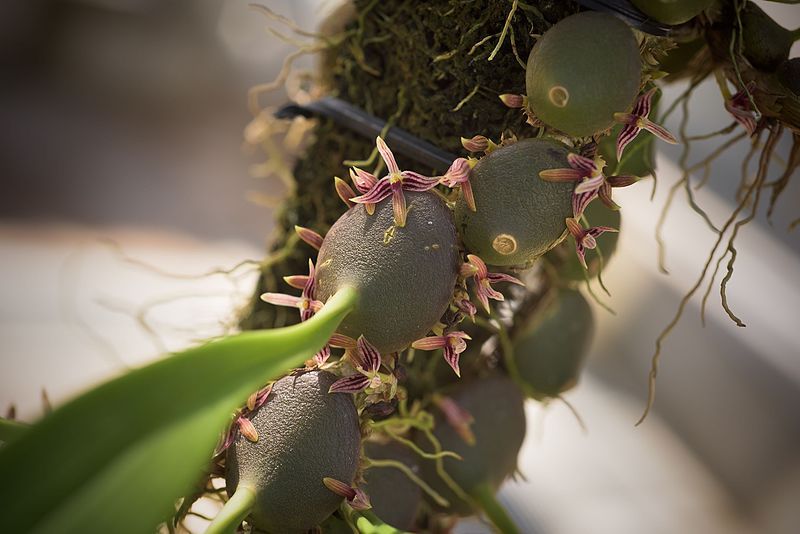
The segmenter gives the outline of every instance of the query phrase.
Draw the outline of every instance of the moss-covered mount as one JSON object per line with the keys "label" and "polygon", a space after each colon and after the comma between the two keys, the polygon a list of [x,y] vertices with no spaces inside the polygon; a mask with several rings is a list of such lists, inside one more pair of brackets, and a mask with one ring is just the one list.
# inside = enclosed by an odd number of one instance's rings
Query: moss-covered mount
{"label": "moss-covered mount", "polygon": [[[535,42],[532,35],[542,33],[555,22],[579,10],[574,2],[563,0],[542,0],[518,6],[499,51],[492,61],[487,60],[498,42],[512,3],[486,0],[473,1],[443,0],[428,2],[408,2],[401,0],[356,0],[355,5],[357,16],[346,28],[353,30],[337,48],[330,50],[325,78],[331,80],[331,93],[422,138],[456,154],[462,153],[458,136],[493,135],[510,129],[520,137],[530,136],[535,130],[524,126],[519,111],[506,108],[497,97],[503,93],[525,93],[524,59],[516,58],[525,58]],[[345,209],[332,188],[332,176],[346,176],[345,159],[368,157],[375,142],[336,128],[330,122],[322,122],[316,130],[314,140],[306,152],[314,157],[301,157],[295,166],[296,194],[286,200],[276,223],[280,234],[270,248],[277,256],[263,270],[250,308],[245,311],[240,322],[242,329],[270,328],[298,322],[296,311],[259,302],[257,296],[266,291],[283,291],[282,276],[306,272],[308,258],[314,251],[302,243],[297,244],[290,240],[292,226],[299,224],[324,233]],[[426,172],[431,171],[399,157],[401,167]]]}

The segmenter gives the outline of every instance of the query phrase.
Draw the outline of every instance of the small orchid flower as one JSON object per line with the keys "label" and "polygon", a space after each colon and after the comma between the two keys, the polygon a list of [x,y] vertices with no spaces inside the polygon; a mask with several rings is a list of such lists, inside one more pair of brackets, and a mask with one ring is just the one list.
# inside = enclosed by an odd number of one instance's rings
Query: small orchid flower
{"label": "small orchid flower", "polygon": [[471,185],[469,181],[469,177],[473,164],[477,160],[471,160],[464,158],[456,158],[448,169],[444,176],[440,177],[440,183],[452,189],[457,186],[461,187],[462,194],[467,205],[472,211],[476,211],[476,205]]}
{"label": "small orchid flower", "polygon": [[[359,193],[364,194],[368,192],[376,184],[378,180],[375,176],[368,172],[356,167],[352,167],[350,170],[350,177]],[[373,215],[375,208],[375,203],[363,203],[368,214]],[[354,194],[347,198],[352,198],[356,195]]]}
{"label": "small orchid flower", "polygon": [[258,441],[259,437],[258,433],[248,415],[252,413],[266,403],[272,389],[272,384],[270,384],[255,392],[248,397],[245,407],[240,410],[235,416],[233,422],[225,435],[224,439],[215,452],[215,456],[225,451],[235,440],[237,435],[237,431],[242,434],[245,438],[254,443]]}
{"label": "small orchid flower", "polygon": [[757,122],[755,114],[752,109],[750,100],[748,93],[752,93],[756,88],[755,83],[751,82],[746,85],[746,90],[742,90],[738,92],[729,99],[725,101],[725,108],[733,117],[737,122],[745,128],[750,137],[755,133],[757,126]]}
{"label": "small orchid flower", "polygon": [[469,299],[468,294],[465,289],[457,288],[453,299],[453,303],[460,312],[469,316],[474,323],[474,317],[477,312],[477,308]]}
{"label": "small orchid flower", "polygon": [[662,140],[672,144],[677,144],[677,138],[663,127],[653,122],[648,118],[652,107],[652,98],[659,89],[655,87],[642,95],[636,100],[631,113],[614,113],[614,119],[624,125],[617,139],[617,149],[616,156],[619,161],[626,146],[635,139],[642,130],[647,130]]}
{"label": "small orchid flower", "polygon": [[336,479],[329,477],[325,477],[322,482],[328,489],[337,495],[344,498],[353,510],[366,510],[372,507],[370,500],[366,493],[358,487],[353,487]]}
{"label": "small orchid flower", "polygon": [[[323,303],[315,298],[316,289],[315,274],[315,268],[313,262],[309,258],[309,275],[293,275],[284,277],[284,281],[293,288],[302,289],[301,297],[279,293],[263,293],[260,298],[265,302],[275,305],[299,308],[301,322],[309,319],[323,307]],[[330,356],[330,347],[326,345],[313,357],[318,366],[324,364]],[[301,238],[306,231],[320,237],[316,233],[304,228],[298,227]]]}
{"label": "small orchid flower", "polygon": [[517,94],[506,93],[504,94],[498,95],[503,104],[508,107],[513,109],[524,108],[526,105],[527,98],[525,95]]}
{"label": "small orchid flower", "polygon": [[329,393],[356,393],[368,388],[377,389],[382,385],[382,378],[379,373],[382,362],[380,352],[362,336],[358,337],[356,350],[350,353],[354,361],[357,373],[342,378],[333,383],[329,389]]}
{"label": "small orchid flower", "polygon": [[467,256],[468,261],[461,266],[460,275],[466,278],[471,277],[475,277],[476,289],[476,296],[487,313],[490,313],[489,298],[499,301],[503,301],[504,297],[501,293],[492,288],[491,284],[502,282],[507,282],[524,286],[524,283],[512,276],[501,273],[489,273],[486,264],[477,256],[469,253]]}
{"label": "small orchid flower", "polygon": [[467,151],[475,153],[479,152],[483,152],[487,150],[489,146],[490,140],[486,137],[482,135],[476,135],[471,138],[467,138],[461,137],[460,140],[462,145]]}
{"label": "small orchid flower", "polygon": [[566,225],[570,233],[575,240],[576,246],[576,252],[582,266],[586,269],[587,265],[585,259],[585,249],[595,249],[597,245],[596,238],[606,232],[618,232],[618,230],[611,227],[603,226],[593,227],[586,229],[574,218],[566,218]]}
{"label": "small orchid flower", "polygon": [[[430,190],[438,184],[440,177],[427,177],[411,171],[400,171],[392,152],[381,137],[377,137],[376,142],[378,150],[387,166],[388,174],[373,184],[368,191],[361,195],[350,199],[352,202],[365,204],[370,203],[374,204],[383,200],[391,195],[395,223],[401,227],[405,226],[407,214],[406,200],[403,194],[403,190],[420,192]],[[367,173],[360,171],[368,182],[375,177]],[[354,169],[354,173],[358,175],[358,170]]]}
{"label": "small orchid flower", "polygon": [[636,176],[625,175],[606,177],[603,171],[606,164],[603,158],[598,156],[592,159],[577,154],[571,153],[566,157],[571,168],[542,170],[539,176],[545,180],[553,182],[562,182],[573,181],[578,182],[573,193],[573,214],[576,219],[581,217],[585,209],[591,201],[599,195],[602,201],[611,209],[619,209],[618,205],[612,201],[611,188],[630,185],[638,180]]}
{"label": "small orchid flower", "polygon": [[[343,180],[337,176],[334,179],[334,188],[338,196],[347,207],[350,208],[355,205],[350,199],[356,196],[355,191]],[[372,206],[374,212],[374,205],[369,205]]]}
{"label": "small orchid flower", "polygon": [[315,313],[322,309],[323,303],[315,299],[315,271],[313,262],[309,259],[309,272],[308,276],[301,275],[301,278],[294,277],[290,277],[291,282],[287,279],[287,283],[297,283],[298,280],[304,280],[305,283],[300,297],[278,293],[271,293],[269,292],[262,294],[260,298],[265,302],[276,305],[299,308],[301,321],[305,321],[312,317]]}
{"label": "small orchid flower", "polygon": [[443,349],[444,359],[453,370],[456,375],[460,377],[459,361],[460,354],[467,348],[466,340],[471,340],[470,336],[463,332],[457,331],[446,333],[440,336],[431,336],[420,339],[412,343],[412,348],[429,351],[439,349]]}
{"label": "small orchid flower", "polygon": [[323,237],[316,232],[310,229],[296,225],[295,225],[294,229],[299,238],[310,246],[316,250],[319,250],[321,246],[323,241]]}

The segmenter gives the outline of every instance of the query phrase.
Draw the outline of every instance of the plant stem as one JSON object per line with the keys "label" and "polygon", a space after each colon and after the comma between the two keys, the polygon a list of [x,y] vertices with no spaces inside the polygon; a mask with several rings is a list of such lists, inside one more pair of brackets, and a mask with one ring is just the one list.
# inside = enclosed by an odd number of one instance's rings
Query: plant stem
{"label": "plant stem", "polygon": [[8,443],[20,436],[28,429],[28,425],[16,421],[0,418],[0,442]]}
{"label": "plant stem", "polygon": [[385,459],[369,459],[367,467],[390,467],[398,469],[402,472],[415,484],[436,502],[440,506],[445,508],[449,507],[449,502],[437,492],[431,488],[428,484],[417,475],[405,464],[397,460]]}
{"label": "plant stem", "polygon": [[505,534],[518,534],[518,529],[506,511],[496,499],[494,490],[486,484],[482,484],[473,489],[472,493],[472,497],[480,506],[487,517],[500,533]]}
{"label": "plant stem", "polygon": [[385,523],[370,510],[366,510],[358,511],[353,509],[348,506],[343,506],[342,509],[350,521],[361,534],[401,534],[404,532]]}
{"label": "plant stem", "polygon": [[212,521],[208,527],[205,534],[233,534],[238,526],[251,511],[256,501],[256,495],[253,488],[246,486],[240,485],[235,492]]}

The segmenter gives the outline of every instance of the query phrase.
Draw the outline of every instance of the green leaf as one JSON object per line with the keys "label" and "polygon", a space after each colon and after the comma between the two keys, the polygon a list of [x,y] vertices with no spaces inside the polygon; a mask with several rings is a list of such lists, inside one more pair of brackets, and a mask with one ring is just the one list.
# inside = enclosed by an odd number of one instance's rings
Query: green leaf
{"label": "green leaf", "polygon": [[28,425],[16,421],[0,418],[0,442],[8,443],[22,435],[27,429]]}
{"label": "green leaf", "polygon": [[358,293],[347,287],[331,298],[323,309],[307,322],[279,329],[243,333],[193,348],[129,373],[89,391],[58,409],[0,449],[0,499],[4,510],[0,517],[0,532],[79,533],[152,533],[158,523],[171,515],[174,502],[200,480],[217,441],[233,411],[254,391],[266,382],[299,365],[321,348],[353,306]]}

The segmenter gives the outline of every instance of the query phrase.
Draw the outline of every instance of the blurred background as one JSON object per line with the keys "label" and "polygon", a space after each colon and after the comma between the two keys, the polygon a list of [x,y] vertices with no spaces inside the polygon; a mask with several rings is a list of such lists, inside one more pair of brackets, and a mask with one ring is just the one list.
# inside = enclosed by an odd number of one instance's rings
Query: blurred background
{"label": "blurred background", "polygon": [[[230,329],[255,282],[254,267],[241,261],[261,258],[272,227],[272,211],[284,189],[276,178],[257,178],[264,155],[246,150],[242,132],[251,119],[245,96],[249,87],[275,78],[286,55],[295,49],[266,33],[267,20],[239,0],[5,0],[0,9],[0,408],[15,403],[19,418],[33,421],[43,412],[42,390],[54,405],[104,379],[191,342]],[[669,185],[679,178],[680,148],[659,146],[659,186],[652,202],[649,181],[614,195],[624,207],[620,249],[605,278],[613,296],[604,298],[617,315],[596,308],[600,328],[583,382],[567,396],[587,422],[585,433],[563,405],[528,404],[528,435],[519,466],[527,479],[507,484],[500,495],[526,533],[743,532],[792,533],[800,522],[800,356],[796,322],[800,308],[800,231],[790,232],[787,224],[798,216],[799,187],[796,179],[782,199],[771,224],[761,217],[741,231],[735,275],[729,287],[730,304],[748,326],[737,328],[720,309],[718,290],[712,291],[703,328],[696,297],[665,344],[655,413],[640,428],[633,425],[642,410],[654,341],[698,276],[715,237],[680,196],[665,226],[667,276],[658,271],[654,228]],[[716,163],[708,185],[697,192],[698,201],[718,224],[732,211],[746,144],[737,144]],[[716,87],[703,85],[692,100],[690,134],[708,133],[728,124]],[[335,2],[269,1],[269,7],[311,29]],[[786,28],[800,27],[800,7],[757,1]],[[711,152],[720,140],[693,145],[693,161]],[[283,103],[286,94],[278,90],[263,99],[264,105]],[[465,521],[459,532],[486,532],[478,521]],[[667,102],[684,89],[679,85],[665,88]],[[666,126],[677,132],[679,114],[674,114]]]}

